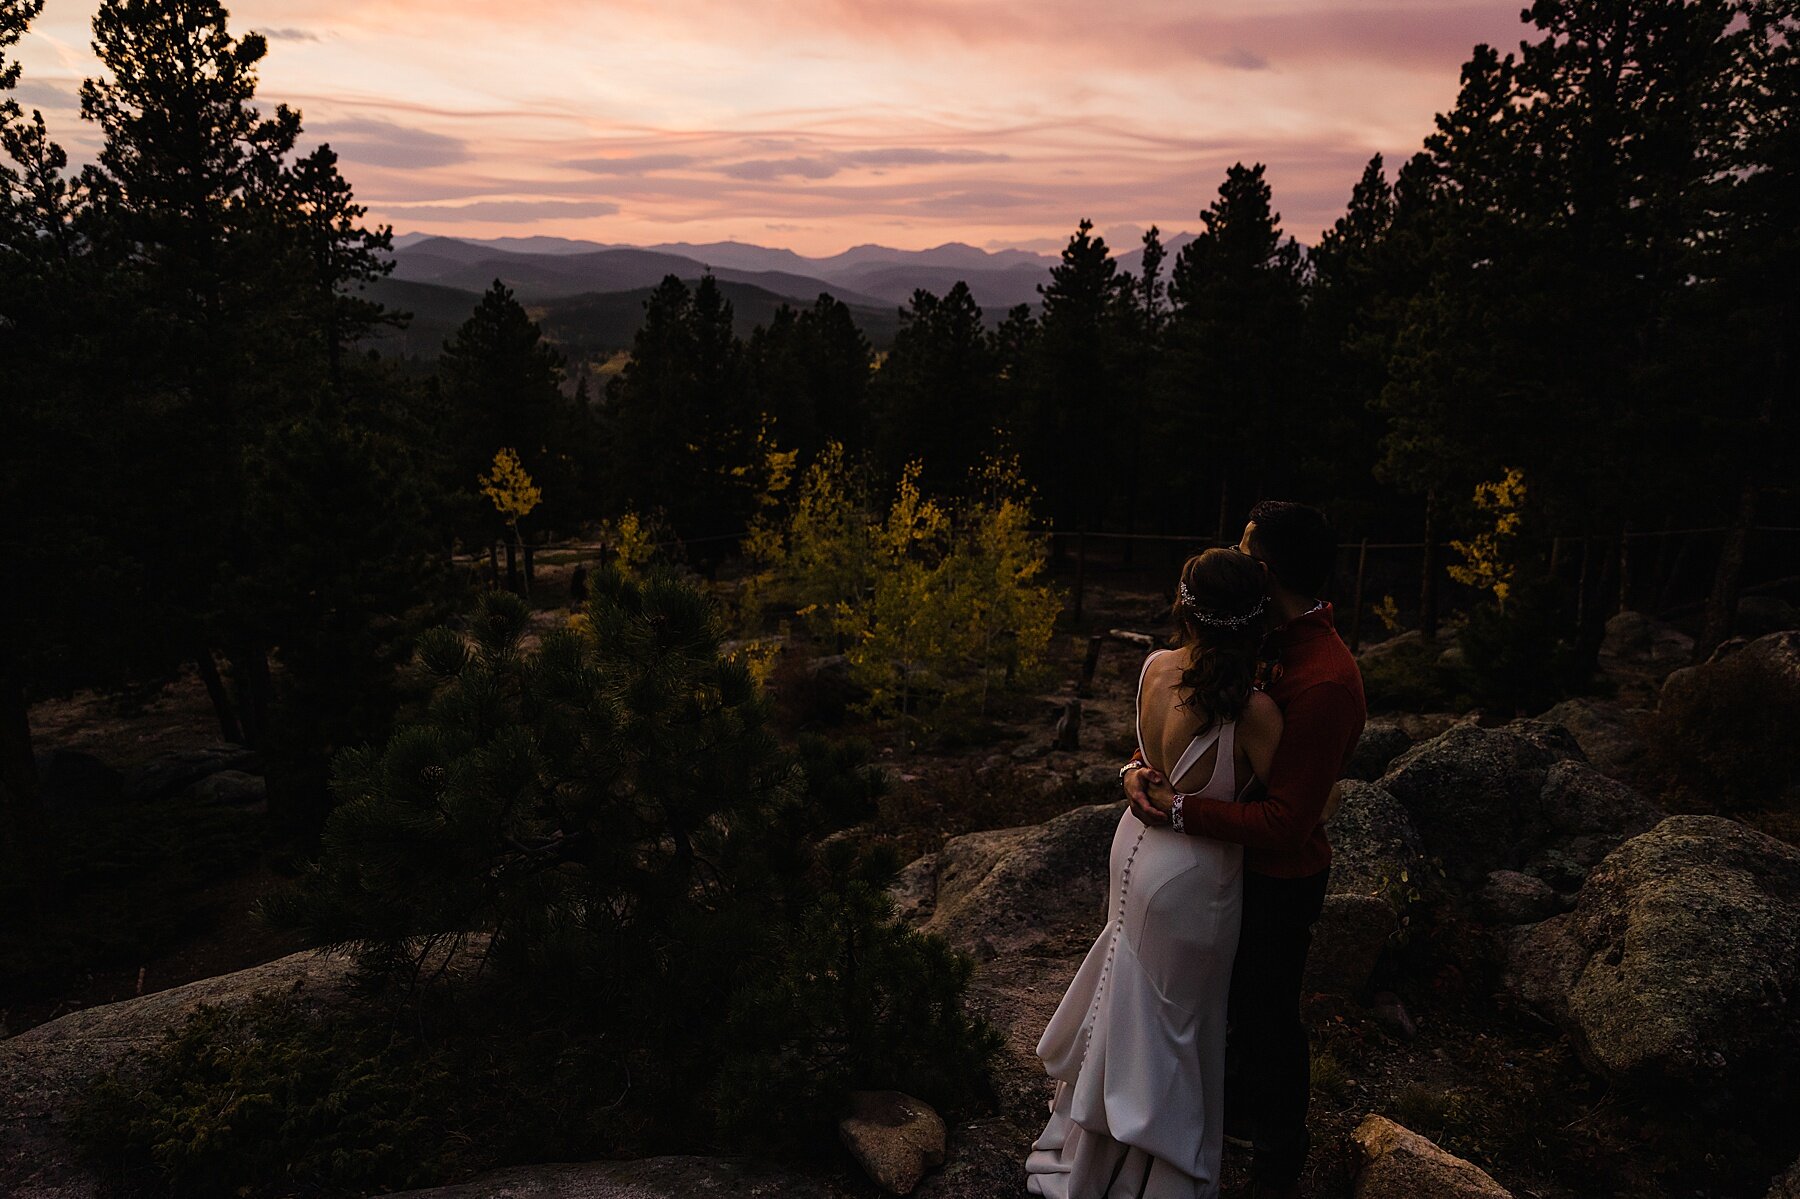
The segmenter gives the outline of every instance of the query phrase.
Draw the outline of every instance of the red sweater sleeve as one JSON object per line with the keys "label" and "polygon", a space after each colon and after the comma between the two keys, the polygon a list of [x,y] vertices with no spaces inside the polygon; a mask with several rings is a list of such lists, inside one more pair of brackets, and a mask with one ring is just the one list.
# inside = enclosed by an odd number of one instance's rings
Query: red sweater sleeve
{"label": "red sweater sleeve", "polygon": [[1284,710],[1285,726],[1274,756],[1264,798],[1246,803],[1193,797],[1183,802],[1185,830],[1190,833],[1260,849],[1282,851],[1297,849],[1312,834],[1359,731],[1361,711],[1351,690],[1339,682],[1326,681],[1313,685],[1294,697]]}

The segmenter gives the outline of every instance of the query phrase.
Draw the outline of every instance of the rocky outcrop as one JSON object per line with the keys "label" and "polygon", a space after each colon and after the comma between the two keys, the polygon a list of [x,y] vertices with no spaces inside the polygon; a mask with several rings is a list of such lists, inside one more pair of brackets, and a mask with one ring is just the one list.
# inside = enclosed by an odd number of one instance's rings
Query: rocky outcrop
{"label": "rocky outcrop", "polygon": [[0,1194],[25,1199],[83,1199],[100,1194],[100,1183],[67,1140],[63,1124],[81,1089],[92,1077],[113,1067],[129,1052],[154,1046],[201,1006],[231,1006],[268,993],[296,995],[323,1003],[339,998],[352,967],[347,957],[304,952],[249,969],[66,1015],[0,1042]]}
{"label": "rocky outcrop", "polygon": [[183,792],[184,796],[203,803],[249,811],[267,809],[267,785],[262,777],[237,770],[224,770],[210,775],[198,781]]}
{"label": "rocky outcrop", "polygon": [[256,752],[229,743],[171,752],[149,762],[130,773],[125,782],[123,798],[135,802],[149,802],[176,795],[211,775],[228,770],[256,774],[262,770],[261,758]]}
{"label": "rocky outcrop", "polygon": [[1328,892],[1308,957],[1305,987],[1308,991],[1347,996],[1361,991],[1399,924],[1409,895],[1418,879],[1422,858],[1418,838],[1403,807],[1390,793],[1372,783],[1346,781],[1341,805],[1327,830],[1334,849]]}
{"label": "rocky outcrop", "polygon": [[1787,1172],[1773,1180],[1765,1199],[1800,1199],[1800,1161],[1796,1161]]}
{"label": "rocky outcrop", "polygon": [[1603,658],[1630,663],[1685,663],[1691,658],[1694,644],[1692,638],[1662,621],[1637,611],[1627,610],[1616,614],[1607,621],[1600,653]]}
{"label": "rocky outcrop", "polygon": [[1367,723],[1350,760],[1344,771],[1344,778],[1371,782],[1380,777],[1394,760],[1413,745],[1413,737],[1406,732],[1397,720],[1372,718]]}
{"label": "rocky outcrop", "polygon": [[1747,595],[1739,598],[1733,620],[1734,632],[1747,638],[1754,638],[1773,633],[1800,627],[1800,607],[1781,597],[1772,595]]}
{"label": "rocky outcrop", "polygon": [[1590,764],[1603,773],[1615,777],[1625,776],[1641,765],[1648,751],[1648,742],[1642,725],[1649,712],[1643,709],[1629,708],[1615,700],[1584,697],[1563,700],[1537,718],[1544,723],[1560,725],[1572,734]]}
{"label": "rocky outcrop", "polygon": [[915,875],[911,880],[917,905],[923,905],[928,892],[931,913],[921,926],[982,961],[1005,955],[1086,950],[1104,922],[1108,874],[1107,849],[1124,808],[1116,803],[1074,809],[1040,825],[977,832],[950,839],[938,852],[930,880]]}
{"label": "rocky outcrop", "polygon": [[497,1171],[464,1183],[389,1194],[385,1199],[715,1199],[839,1199],[849,1192],[829,1179],[816,1177],[795,1170],[748,1159],[670,1156],[623,1161],[536,1165]]}
{"label": "rocky outcrop", "polygon": [[1563,910],[1562,898],[1548,883],[1537,877],[1512,871],[1497,871],[1490,873],[1475,897],[1475,911],[1482,920],[1501,925],[1523,925],[1537,923]]}
{"label": "rocky outcrop", "polygon": [[1588,875],[1574,910],[1521,932],[1510,947],[1507,984],[1519,998],[1562,1028],[1590,1067],[1616,1085],[1706,1108],[1722,1108],[1737,1100],[1779,1111],[1782,1096],[1794,1097],[1800,1072],[1800,850],[1724,818],[1677,815],[1621,846]]}
{"label": "rocky outcrop", "polygon": [[1585,869],[1623,840],[1653,826],[1661,812],[1629,788],[1588,767],[1574,737],[1563,727],[1539,721],[1519,721],[1496,729],[1462,724],[1400,756],[1380,782],[1404,805],[1430,854],[1440,858],[1448,875],[1472,889],[1494,870],[1519,870],[1542,875],[1554,885],[1575,886]]}
{"label": "rocky outcrop", "polygon": [[862,1091],[851,1093],[851,1112],[839,1122],[838,1129],[841,1141],[872,1181],[892,1195],[910,1195],[929,1171],[944,1165],[946,1146],[946,1127],[941,1117],[930,1106],[917,1099],[896,1091]]}
{"label": "rocky outcrop", "polygon": [[1722,644],[1705,663],[1676,670],[1664,680],[1658,702],[1659,709],[1678,703],[1704,686],[1707,674],[1720,663],[1740,655],[1767,664],[1776,677],[1784,678],[1791,685],[1800,687],[1800,630],[1791,629],[1758,637],[1753,640],[1735,639]]}
{"label": "rocky outcrop", "polygon": [[1478,1167],[1438,1147],[1434,1142],[1384,1117],[1371,1114],[1352,1133],[1359,1161],[1355,1199],[1511,1199],[1511,1193]]}

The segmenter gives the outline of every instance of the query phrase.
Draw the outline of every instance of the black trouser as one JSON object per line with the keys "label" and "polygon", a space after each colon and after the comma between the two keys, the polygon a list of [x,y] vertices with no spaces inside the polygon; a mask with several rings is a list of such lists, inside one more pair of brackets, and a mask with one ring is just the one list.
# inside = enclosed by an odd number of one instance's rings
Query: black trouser
{"label": "black trouser", "polygon": [[1307,952],[1326,891],[1328,871],[1292,880],[1244,872],[1242,929],[1230,987],[1227,1047],[1225,1115],[1229,1128],[1251,1138],[1254,1147],[1253,1176],[1259,1181],[1285,1187],[1298,1181],[1310,1147],[1307,1119],[1310,1091],[1310,1057],[1307,1033],[1300,1016],[1300,996]]}

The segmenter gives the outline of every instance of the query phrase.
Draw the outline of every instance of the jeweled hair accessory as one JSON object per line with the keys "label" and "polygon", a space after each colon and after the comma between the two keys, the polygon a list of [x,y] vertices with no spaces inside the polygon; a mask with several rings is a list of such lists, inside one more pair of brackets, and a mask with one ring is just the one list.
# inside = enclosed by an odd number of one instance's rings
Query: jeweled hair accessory
{"label": "jeweled hair accessory", "polygon": [[1178,588],[1179,599],[1196,622],[1207,626],[1231,629],[1238,629],[1257,619],[1265,610],[1267,597],[1260,598],[1254,607],[1246,613],[1233,616],[1223,616],[1202,607],[1196,602],[1183,581]]}

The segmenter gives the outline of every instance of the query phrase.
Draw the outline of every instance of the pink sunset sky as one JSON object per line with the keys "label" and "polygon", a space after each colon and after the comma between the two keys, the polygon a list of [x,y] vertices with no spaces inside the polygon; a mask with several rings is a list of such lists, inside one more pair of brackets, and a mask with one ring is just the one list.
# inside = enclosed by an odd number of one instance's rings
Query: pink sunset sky
{"label": "pink sunset sky", "polygon": [[[1222,0],[1182,4],[1135,0],[1077,4],[1061,0],[502,0],[247,0],[231,5],[232,29],[269,37],[260,95],[304,111],[307,143],[330,141],[373,219],[407,230],[473,236],[548,234],[629,243],[734,239],[825,255],[865,241],[918,249],[949,241],[1055,250],[1084,215],[1124,250],[1143,226],[1189,230],[1233,161],[1266,161],[1286,230],[1309,242],[1338,215],[1365,160],[1379,150],[1394,163],[1417,148],[1435,113],[1454,103],[1459,67],[1477,41],[1512,46],[1522,37],[1518,0]],[[20,99],[43,110],[74,155],[92,153],[93,131],[76,118],[74,89],[98,68],[88,43],[96,0],[52,0],[19,51],[27,72]]]}

